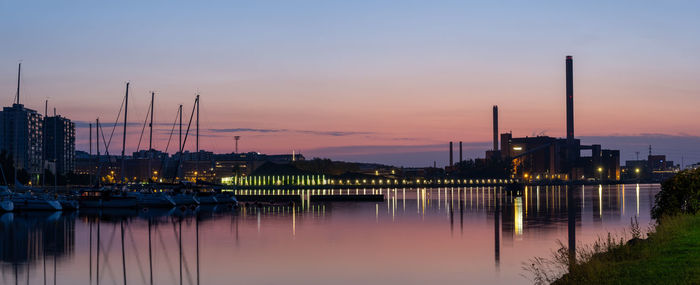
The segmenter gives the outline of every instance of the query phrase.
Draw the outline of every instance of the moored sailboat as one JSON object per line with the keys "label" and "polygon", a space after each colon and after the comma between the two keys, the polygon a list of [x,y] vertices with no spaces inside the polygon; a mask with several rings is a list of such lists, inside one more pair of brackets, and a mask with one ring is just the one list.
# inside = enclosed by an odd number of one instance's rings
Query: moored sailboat
{"label": "moored sailboat", "polygon": [[104,188],[100,189],[91,189],[82,191],[79,200],[80,207],[89,208],[133,208],[137,207],[137,198],[122,191],[116,191],[111,189]]}
{"label": "moored sailboat", "polygon": [[177,204],[173,200],[171,196],[161,192],[132,192],[131,195],[137,196],[137,202],[138,206],[142,207],[151,208],[164,208],[173,207]]}

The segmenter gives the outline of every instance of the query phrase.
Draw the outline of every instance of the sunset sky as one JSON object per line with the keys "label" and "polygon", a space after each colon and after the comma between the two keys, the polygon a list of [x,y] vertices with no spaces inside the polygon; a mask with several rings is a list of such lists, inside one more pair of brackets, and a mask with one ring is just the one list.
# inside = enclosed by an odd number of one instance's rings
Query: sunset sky
{"label": "sunset sky", "polygon": [[[49,107],[77,123],[77,149],[88,150],[88,123],[99,117],[108,136],[123,98],[125,81],[130,81],[129,122],[127,150],[136,150],[152,89],[156,94],[156,148],[164,150],[178,105],[183,104],[188,119],[196,91],[201,94],[201,149],[223,152],[233,152],[233,135],[241,135],[240,150],[284,154],[296,149],[307,156],[408,165],[446,164],[448,141],[464,141],[469,159],[483,155],[491,135],[491,105],[499,105],[501,132],[512,131],[515,136],[545,135],[564,137],[564,56],[574,55],[576,133],[586,144],[602,143],[604,148],[622,148],[622,161],[635,158],[636,150],[645,155],[650,143],[656,152],[687,164],[700,161],[700,21],[700,3],[695,1],[582,1],[578,2],[486,1],[340,1],[185,1],[0,1],[0,101],[4,106],[12,104],[16,87],[17,62],[23,63],[22,104],[43,112],[44,100],[49,99]],[[115,154],[121,147],[121,137],[115,133],[110,151]]]}

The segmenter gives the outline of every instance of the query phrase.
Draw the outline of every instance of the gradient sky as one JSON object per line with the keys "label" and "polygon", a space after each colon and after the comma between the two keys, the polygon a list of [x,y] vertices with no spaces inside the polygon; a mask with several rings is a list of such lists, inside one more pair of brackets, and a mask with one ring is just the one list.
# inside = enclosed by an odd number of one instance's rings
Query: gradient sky
{"label": "gradient sky", "polygon": [[[412,165],[442,164],[447,161],[447,141],[469,141],[468,157],[482,156],[491,134],[491,105],[499,104],[501,131],[512,131],[515,136],[539,135],[564,136],[564,56],[573,54],[575,74],[576,133],[587,143],[603,142],[603,147],[623,147],[622,160],[633,159],[635,150],[645,154],[651,142],[659,153],[666,151],[675,161],[700,162],[698,111],[700,104],[700,3],[693,1],[598,1],[575,2],[491,1],[487,3],[460,1],[214,1],[203,3],[188,1],[0,1],[0,103],[8,106],[15,95],[17,62],[23,61],[22,100],[28,107],[43,111],[43,101],[78,123],[77,149],[87,149],[87,123],[99,116],[109,134],[123,97],[125,81],[132,82],[128,121],[135,123],[129,132],[127,150],[135,150],[152,90],[156,91],[157,149],[164,149],[178,104],[183,104],[188,116],[197,90],[201,95],[202,149],[231,153],[234,135],[242,135],[240,150],[282,154],[295,149],[309,156]],[[122,139],[116,135],[110,151],[117,153]]]}

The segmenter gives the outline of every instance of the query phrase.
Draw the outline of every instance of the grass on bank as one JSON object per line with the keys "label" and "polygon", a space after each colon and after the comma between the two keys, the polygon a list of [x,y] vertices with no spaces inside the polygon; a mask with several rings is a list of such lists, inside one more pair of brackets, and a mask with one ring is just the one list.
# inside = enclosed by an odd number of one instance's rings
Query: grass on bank
{"label": "grass on bank", "polygon": [[[641,239],[640,229],[634,220],[632,224],[632,239],[626,242],[624,237],[617,239],[610,236],[606,239],[600,239],[592,245],[577,249],[577,264],[568,271],[568,249],[563,246],[555,252],[552,259],[536,258],[525,266],[525,270],[531,273],[534,282],[540,284],[700,284],[700,214],[682,214],[671,216],[665,216],[646,239]],[[562,276],[561,272],[570,271]]]}

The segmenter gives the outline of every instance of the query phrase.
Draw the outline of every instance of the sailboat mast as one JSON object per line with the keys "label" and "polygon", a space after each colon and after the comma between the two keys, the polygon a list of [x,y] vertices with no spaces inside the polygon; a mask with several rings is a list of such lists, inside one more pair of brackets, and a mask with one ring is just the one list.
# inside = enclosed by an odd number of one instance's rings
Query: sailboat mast
{"label": "sailboat mast", "polygon": [[182,140],[182,109],[183,105],[181,103],[179,106],[179,154],[178,165],[176,175],[176,177],[180,178],[180,164],[182,160],[183,151]]}
{"label": "sailboat mast", "polygon": [[196,145],[197,159],[195,167],[196,171],[194,172],[196,173],[195,178],[195,184],[197,181],[199,170],[198,167],[200,158],[199,147],[199,106],[200,98],[199,94],[197,94],[196,99],[196,111],[197,115],[196,120]]}
{"label": "sailboat mast", "polygon": [[[42,186],[44,187],[46,186],[45,182],[46,164],[46,144],[42,149],[42,171],[41,175],[42,177]],[[48,115],[48,99],[46,99],[45,102],[45,109],[44,118],[46,119]],[[45,120],[43,126],[43,135],[46,136],[46,127],[47,120]],[[46,143],[49,140],[45,140]]]}
{"label": "sailboat mast", "polygon": [[182,152],[182,109],[183,105],[181,104],[180,103],[178,112],[179,114],[179,151]]}
{"label": "sailboat mast", "polygon": [[[19,142],[19,133],[18,129],[19,129],[18,125],[19,113],[15,110],[15,119],[14,130],[15,136],[14,159],[14,174],[13,179],[15,180],[14,183],[16,185],[18,180],[17,177],[19,162],[18,164],[19,154],[18,148]],[[20,61],[18,69],[17,85],[17,89],[16,104],[20,104],[20,89],[21,67],[21,63]]]}
{"label": "sailboat mast", "polygon": [[99,118],[97,118],[96,121],[96,152],[97,158],[96,179],[96,185],[100,184],[101,171],[100,162],[100,129]]}
{"label": "sailboat mast", "polygon": [[154,92],[152,92],[151,101],[150,119],[149,128],[150,126],[149,145],[149,150],[152,150],[152,140],[153,130],[154,106]]}
{"label": "sailboat mast", "polygon": [[126,134],[127,124],[128,104],[129,82],[127,82],[126,85],[125,103],[124,114],[123,135],[123,142],[121,156],[121,167],[120,172],[123,184],[124,182],[125,184],[125,168],[126,170],[125,163],[125,154]]}
{"label": "sailboat mast", "polygon": [[[92,132],[92,123],[89,123],[89,155],[88,157],[92,156],[92,137],[93,139]],[[92,159],[89,159],[88,164],[89,169],[93,168],[92,167]],[[92,176],[91,172],[89,172],[90,174],[89,178],[90,184],[92,181]]]}
{"label": "sailboat mast", "polygon": [[57,141],[57,137],[58,119],[56,115],[56,109],[54,106],[54,133],[53,137],[54,143],[53,141],[54,149],[54,194],[57,190],[57,186],[58,168],[58,162]]}
{"label": "sailboat mast", "polygon": [[[149,150],[150,156],[148,156],[148,167],[149,177],[152,177],[152,169],[151,162],[154,157],[155,159],[155,153],[153,150],[152,143],[153,129],[154,107],[154,93],[152,90],[151,99],[150,121],[149,126],[150,130],[149,139]],[[151,178],[148,178],[149,182],[151,182]]]}

